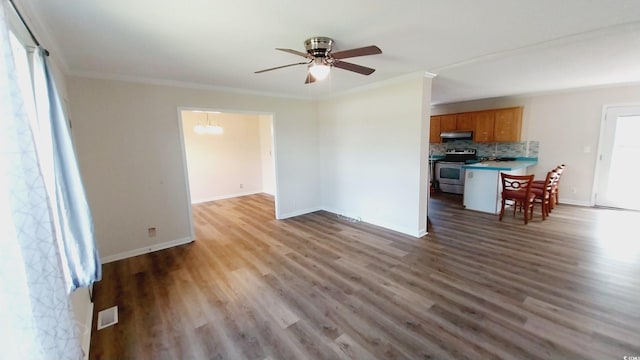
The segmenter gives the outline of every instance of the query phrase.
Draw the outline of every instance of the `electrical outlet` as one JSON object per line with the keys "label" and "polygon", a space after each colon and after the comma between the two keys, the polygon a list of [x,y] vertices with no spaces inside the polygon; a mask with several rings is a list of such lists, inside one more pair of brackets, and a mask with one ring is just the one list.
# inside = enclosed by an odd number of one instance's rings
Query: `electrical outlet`
{"label": "electrical outlet", "polygon": [[156,228],[154,227],[150,227],[152,228],[148,228],[148,236],[151,237],[155,237],[156,235]]}
{"label": "electrical outlet", "polygon": [[239,187],[242,189],[244,186],[242,183],[238,185],[240,186]]}
{"label": "electrical outlet", "polygon": [[575,194],[577,193],[577,187],[576,189],[575,187],[571,189],[572,193]]}

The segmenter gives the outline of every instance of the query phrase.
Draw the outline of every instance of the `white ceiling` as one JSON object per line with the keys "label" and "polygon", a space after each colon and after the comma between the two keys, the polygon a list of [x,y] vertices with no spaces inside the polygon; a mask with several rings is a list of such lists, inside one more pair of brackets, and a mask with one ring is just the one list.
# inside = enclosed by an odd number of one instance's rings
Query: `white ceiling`
{"label": "white ceiling", "polygon": [[[431,72],[439,75],[433,80],[433,104],[580,87],[640,82],[640,0],[410,0],[328,0],[318,1],[280,0],[174,0],[15,0],[40,39],[68,74],[183,83],[297,97],[318,98],[415,72]],[[318,35],[336,39],[336,51],[376,44],[384,54],[348,59],[348,61],[378,69],[373,75],[365,76],[334,68],[328,81],[304,85],[306,67],[301,65],[259,74],[253,71],[305,60],[292,54],[276,51],[276,47],[289,48],[304,52],[303,40]]]}

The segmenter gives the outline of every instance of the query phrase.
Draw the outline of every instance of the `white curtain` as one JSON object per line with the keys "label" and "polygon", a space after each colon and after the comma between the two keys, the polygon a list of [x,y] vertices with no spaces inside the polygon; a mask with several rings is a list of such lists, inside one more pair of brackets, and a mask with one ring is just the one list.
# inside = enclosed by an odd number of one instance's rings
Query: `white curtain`
{"label": "white curtain", "polygon": [[52,213],[29,119],[28,103],[17,78],[13,52],[10,44],[6,13],[9,8],[7,0],[1,0],[0,13],[0,353],[0,357],[8,359],[80,359],[82,354],[71,309],[58,246],[54,230]]}

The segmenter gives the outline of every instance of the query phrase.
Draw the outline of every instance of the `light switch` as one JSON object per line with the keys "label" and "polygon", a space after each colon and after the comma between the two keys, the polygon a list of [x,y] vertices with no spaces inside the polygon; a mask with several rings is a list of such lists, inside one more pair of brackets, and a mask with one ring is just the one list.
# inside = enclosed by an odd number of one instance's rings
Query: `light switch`
{"label": "light switch", "polygon": [[583,151],[585,153],[590,153],[591,151],[591,146],[584,146]]}

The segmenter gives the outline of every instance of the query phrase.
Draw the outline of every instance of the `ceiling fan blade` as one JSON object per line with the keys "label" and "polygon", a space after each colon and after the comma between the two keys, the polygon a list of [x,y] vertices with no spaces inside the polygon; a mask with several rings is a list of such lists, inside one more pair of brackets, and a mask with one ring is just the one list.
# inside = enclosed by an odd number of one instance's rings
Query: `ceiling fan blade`
{"label": "ceiling fan blade", "polygon": [[317,80],[310,74],[312,73],[307,73],[307,78],[306,76],[305,84],[313,83]]}
{"label": "ceiling fan blade", "polygon": [[305,65],[309,63],[307,62],[298,62],[300,63],[296,63],[280,66],[256,71],[253,73],[257,74],[265,72],[274,70],[288,67],[292,66],[301,65]]}
{"label": "ceiling fan blade", "polygon": [[382,53],[381,49],[374,45],[369,46],[336,52],[331,54],[331,57],[335,59],[341,59],[369,55],[380,54]]}
{"label": "ceiling fan blade", "polygon": [[310,56],[309,54],[297,51],[292,49],[276,48],[276,50],[277,50],[290,53],[293,54],[307,58],[311,57]]}
{"label": "ceiling fan blade", "polygon": [[369,75],[373,73],[375,69],[343,61],[335,61],[333,64],[334,67],[340,68],[346,70],[351,71],[365,75]]}

